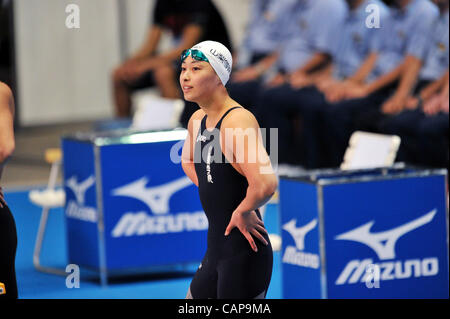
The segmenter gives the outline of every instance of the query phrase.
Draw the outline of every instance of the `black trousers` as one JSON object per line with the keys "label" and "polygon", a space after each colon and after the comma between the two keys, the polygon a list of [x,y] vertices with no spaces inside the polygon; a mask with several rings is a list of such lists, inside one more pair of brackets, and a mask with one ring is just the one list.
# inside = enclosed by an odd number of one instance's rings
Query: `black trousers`
{"label": "black trousers", "polygon": [[0,281],[4,286],[5,293],[0,294],[0,299],[14,299],[18,298],[18,293],[15,269],[15,260],[17,245],[17,234],[15,222],[12,214],[8,206],[0,208]]}

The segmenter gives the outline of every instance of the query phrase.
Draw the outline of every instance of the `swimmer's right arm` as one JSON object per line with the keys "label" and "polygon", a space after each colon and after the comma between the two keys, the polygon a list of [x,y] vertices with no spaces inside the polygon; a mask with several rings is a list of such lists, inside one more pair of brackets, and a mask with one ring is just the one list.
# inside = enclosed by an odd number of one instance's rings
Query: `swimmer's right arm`
{"label": "swimmer's right arm", "polygon": [[182,151],[182,167],[185,173],[197,187],[198,185],[198,180],[197,175],[195,169],[194,158],[194,154],[195,132],[198,132],[200,126],[201,118],[205,113],[201,110],[197,110],[191,117],[188,123],[188,134],[184,143]]}

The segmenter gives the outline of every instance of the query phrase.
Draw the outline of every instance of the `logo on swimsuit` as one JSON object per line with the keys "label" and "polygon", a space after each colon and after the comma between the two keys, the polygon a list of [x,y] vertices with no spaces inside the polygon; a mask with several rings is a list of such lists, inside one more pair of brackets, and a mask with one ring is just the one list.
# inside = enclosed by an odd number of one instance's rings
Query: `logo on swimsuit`
{"label": "logo on swimsuit", "polygon": [[196,141],[199,142],[199,141],[204,142],[206,142],[206,136],[202,135],[199,134]]}
{"label": "logo on swimsuit", "polygon": [[206,166],[207,182],[209,183],[213,183],[211,172],[211,165],[210,167],[211,162],[211,158],[212,146],[209,146],[207,158],[206,162]]}
{"label": "logo on swimsuit", "polygon": [[206,230],[209,226],[205,215],[203,211],[192,212],[186,212],[174,214],[169,214],[169,201],[173,194],[192,184],[188,177],[182,177],[168,183],[152,187],[146,187],[149,181],[147,177],[144,177],[131,183],[112,190],[111,194],[114,196],[123,196],[133,198],[143,202],[155,216],[150,216],[145,212],[128,212],[123,215],[113,229],[111,233],[113,237],[149,235],[156,233],[168,233],[188,231],[195,231]]}
{"label": "logo on swimsuit", "polygon": [[[382,262],[376,265],[382,270],[380,280],[388,280],[410,278],[410,277],[433,276],[438,274],[439,268],[438,258],[434,257],[421,259],[400,260],[388,261],[396,258],[395,250],[395,246],[398,240],[410,232],[431,222],[436,214],[438,209],[433,209],[432,211],[416,219],[392,229],[386,231],[375,233],[369,232],[375,222],[372,221],[339,235],[334,238],[337,240],[345,240],[357,242],[365,245],[371,248]],[[368,266],[373,265],[373,259],[367,258],[363,260],[350,260],[338,277],[335,283],[336,285],[351,284],[359,282],[366,282],[367,272],[364,277],[365,270]]]}
{"label": "logo on swimsuit", "polygon": [[85,197],[87,190],[95,184],[95,179],[92,175],[80,183],[77,182],[77,177],[73,176],[68,179],[65,184],[67,188],[71,190],[75,196],[75,201],[72,199],[68,200],[66,208],[66,216],[72,218],[95,223],[97,220],[97,213],[95,207],[90,207],[85,205]]}
{"label": "logo on swimsuit", "polygon": [[305,245],[304,243],[306,235],[317,226],[317,219],[313,219],[312,221],[305,225],[301,227],[296,227],[297,219],[292,219],[287,223],[283,225],[282,229],[286,231],[291,235],[295,242],[295,246],[287,246],[282,259],[282,262],[303,267],[316,269],[319,268],[320,263],[319,260],[319,255],[311,253],[304,252]]}

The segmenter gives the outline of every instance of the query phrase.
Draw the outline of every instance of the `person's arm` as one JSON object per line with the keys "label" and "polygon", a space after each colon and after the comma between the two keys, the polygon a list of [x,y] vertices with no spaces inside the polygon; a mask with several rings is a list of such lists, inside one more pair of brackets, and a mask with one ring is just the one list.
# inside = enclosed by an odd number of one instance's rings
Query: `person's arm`
{"label": "person's arm", "polygon": [[367,77],[373,69],[375,65],[378,55],[376,52],[371,52],[362,63],[355,73],[349,77],[341,81],[330,81],[327,83],[323,83],[317,87],[324,93],[326,98],[329,102],[334,103],[339,101],[345,98],[354,97],[352,94],[360,94],[365,95],[365,88],[366,90],[365,82]]}
{"label": "person's arm", "polygon": [[330,55],[321,52],[317,52],[303,65],[295,71],[290,75],[289,81],[292,87],[296,88],[300,88],[306,86],[314,84],[315,78],[315,74],[320,71],[323,67],[325,67],[330,63],[331,59]]}
{"label": "person's arm", "polygon": [[404,63],[403,70],[400,78],[400,82],[395,94],[399,95],[405,98],[411,93],[414,87],[417,82],[419,73],[422,66],[422,61],[414,56],[407,56]]}
{"label": "person's arm", "polygon": [[415,96],[410,95],[407,99],[406,103],[405,108],[410,109],[410,110],[415,109],[420,106],[423,107],[428,104],[429,100],[435,96],[435,95],[439,95],[439,92],[445,85],[448,81],[449,72],[448,71],[438,79],[432,82],[427,85]]}
{"label": "person's arm", "polygon": [[436,93],[443,88],[445,89],[445,85],[448,84],[449,78],[449,71],[448,71],[437,80],[432,82],[425,87],[420,91],[419,96],[422,100],[426,100],[430,98],[432,95]]}
{"label": "person's arm", "polygon": [[253,250],[257,252],[257,247],[251,235],[253,235],[266,245],[267,243],[260,232],[267,233],[263,226],[263,224],[254,211],[270,200],[277,188],[278,184],[277,179],[274,173],[267,153],[262,142],[262,138],[259,132],[259,126],[254,116],[248,111],[243,109],[235,112],[225,119],[222,125],[225,127],[224,134],[225,155],[233,158],[242,174],[246,177],[248,184],[247,192],[245,197],[232,214],[231,220],[226,229],[225,235],[229,234],[233,228],[237,227],[249,242]]}
{"label": "person's arm", "polygon": [[[429,116],[433,116],[439,112],[448,112],[449,86],[449,75],[448,70],[441,78],[433,82],[422,90],[419,96],[425,96],[425,99],[422,100],[422,109],[425,114]],[[418,99],[416,99],[416,106],[419,105]],[[425,95],[421,93],[425,91]],[[434,88],[434,91],[430,90]]]}
{"label": "person's arm", "polygon": [[315,53],[293,73],[290,78],[290,83],[294,88],[298,88],[314,84],[313,78],[309,75],[326,66],[332,61],[332,57],[338,46],[339,33],[341,32],[344,21],[347,14],[347,10],[344,3],[334,2],[327,4],[323,3],[317,5],[321,8],[314,14],[314,18],[311,22],[311,33],[304,38]]}
{"label": "person's arm", "polygon": [[232,75],[232,80],[235,82],[241,82],[248,81],[256,79],[262,75],[274,65],[278,58],[279,54],[280,53],[276,52],[265,57],[253,65],[247,67],[237,71]]}
{"label": "person's arm", "polygon": [[170,50],[159,55],[158,57],[161,61],[170,62],[179,58],[183,50],[191,47],[197,43],[201,38],[203,31],[202,26],[195,24],[190,24],[185,27],[183,31],[181,40],[178,45],[178,46]]}
{"label": "person's arm", "polygon": [[14,131],[13,127],[14,119],[14,114],[15,110],[14,105],[13,95],[9,87],[5,83],[0,82],[0,171],[2,166],[6,160],[13,152],[15,148]]}
{"label": "person's arm", "polygon": [[129,60],[134,61],[142,60],[151,57],[155,52],[159,43],[162,33],[162,29],[161,27],[157,25],[153,25],[149,30],[145,41],[138,51],[133,55],[131,57]]}
{"label": "person's arm", "polygon": [[296,69],[296,73],[307,74],[312,72],[325,65],[331,61],[331,58],[329,54],[321,52],[317,52],[302,66],[297,70]]}
{"label": "person's arm", "polygon": [[184,50],[191,47],[197,43],[201,37],[203,31],[201,26],[194,24],[190,24],[185,27],[183,31],[182,38],[180,42],[176,47],[169,50],[160,54],[154,56],[142,62],[140,66],[141,72],[152,69],[163,64],[167,64],[173,61],[178,59],[183,51]]}
{"label": "person's arm", "polygon": [[403,62],[396,67],[390,71],[380,76],[376,79],[367,85],[365,87],[365,91],[366,95],[368,95],[377,91],[393,83],[397,80],[398,80],[402,73],[404,64]]}
{"label": "person's arm", "polygon": [[188,134],[184,143],[182,151],[182,168],[185,173],[196,186],[198,186],[198,178],[195,170],[194,157],[194,150],[195,138],[198,131],[200,127],[201,120],[204,115],[204,110],[197,110],[191,117],[188,123]]}
{"label": "person's arm", "polygon": [[398,86],[395,92],[392,97],[387,100],[382,106],[382,111],[387,114],[391,114],[399,112],[405,108],[407,99],[413,91],[415,85],[416,85],[419,73],[422,66],[422,61],[418,58],[411,55],[406,56],[403,64],[403,68],[401,73]]}
{"label": "person's arm", "polygon": [[441,111],[448,114],[449,112],[449,93],[450,89],[448,73],[447,71],[447,76],[446,81],[444,84],[444,86],[441,95],[442,100],[441,107]]}
{"label": "person's arm", "polygon": [[364,61],[355,73],[344,81],[358,83],[360,84],[365,82],[368,76],[374,68],[376,61],[378,57],[378,53],[374,52],[373,52],[368,55]]}
{"label": "person's arm", "polygon": [[[8,158],[13,152],[15,148],[14,131],[13,127],[14,119],[14,115],[15,109],[14,104],[13,95],[9,87],[5,83],[0,82],[0,179],[2,174],[3,166]],[[7,205],[6,204],[2,190],[0,186],[0,209]]]}

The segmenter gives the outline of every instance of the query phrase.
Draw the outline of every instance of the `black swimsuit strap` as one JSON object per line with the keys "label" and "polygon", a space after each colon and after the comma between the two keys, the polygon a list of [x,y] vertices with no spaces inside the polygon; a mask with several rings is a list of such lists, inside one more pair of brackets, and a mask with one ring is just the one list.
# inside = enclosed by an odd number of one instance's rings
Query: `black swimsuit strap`
{"label": "black swimsuit strap", "polygon": [[237,107],[233,107],[227,110],[220,119],[216,125],[216,127],[214,127],[220,129],[221,124],[223,120],[228,113],[234,109],[238,108],[242,108],[239,106],[235,106]]}
{"label": "black swimsuit strap", "polygon": [[[207,115],[205,114],[201,121],[201,123],[197,136],[202,134],[206,129],[206,123]],[[215,127],[216,128],[220,129],[221,124],[223,120],[228,113],[234,109],[238,108],[242,108],[240,106],[236,106],[229,109],[224,113],[218,122]]]}
{"label": "black swimsuit strap", "polygon": [[[238,108],[242,108],[240,106],[236,106],[229,109],[225,112],[217,123],[215,127],[216,128],[220,128],[222,122],[225,117],[228,113],[234,109]],[[205,129],[206,127],[206,120],[207,116],[206,113],[202,120],[202,122],[201,122],[203,127],[201,128]]]}

